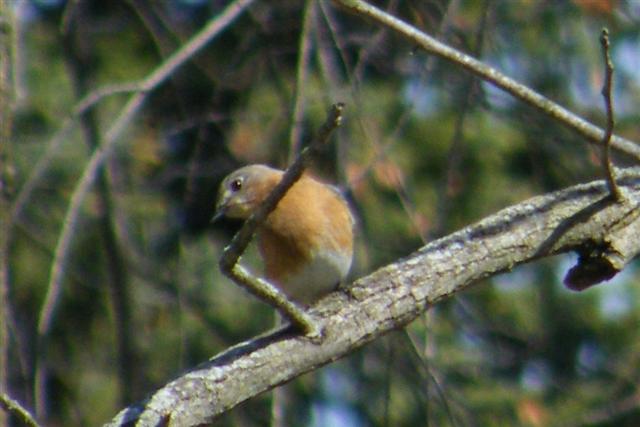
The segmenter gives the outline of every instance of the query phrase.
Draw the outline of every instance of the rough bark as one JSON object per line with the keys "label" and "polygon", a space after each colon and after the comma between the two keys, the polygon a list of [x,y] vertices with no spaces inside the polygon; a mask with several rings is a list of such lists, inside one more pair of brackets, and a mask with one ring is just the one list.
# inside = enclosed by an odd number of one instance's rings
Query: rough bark
{"label": "rough bark", "polygon": [[[144,401],[123,410],[107,426],[127,425],[150,426],[160,425],[185,426],[206,424],[236,405],[276,386],[340,358],[391,330],[405,326],[430,307],[449,296],[483,279],[511,269],[518,265],[563,252],[575,250],[581,254],[577,269],[582,270],[584,283],[592,285],[620,271],[640,250],[639,229],[640,169],[617,170],[618,179],[624,199],[618,203],[610,196],[604,181],[596,181],[534,198],[505,209],[475,224],[426,245],[407,257],[380,269],[322,300],[311,312],[324,327],[324,341],[318,344],[284,330],[277,331],[240,344],[222,353],[165,385]],[[603,267],[609,274],[602,275]]]}

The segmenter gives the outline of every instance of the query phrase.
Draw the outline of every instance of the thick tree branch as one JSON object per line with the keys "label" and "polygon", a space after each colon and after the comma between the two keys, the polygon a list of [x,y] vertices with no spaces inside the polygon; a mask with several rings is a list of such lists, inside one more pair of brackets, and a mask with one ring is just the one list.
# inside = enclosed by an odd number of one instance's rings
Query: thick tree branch
{"label": "thick tree branch", "polygon": [[[452,48],[399,19],[361,0],[333,0],[335,4],[359,16],[363,17],[392,30],[423,50],[459,65],[477,76],[541,111],[550,117],[581,134],[591,143],[600,144],[603,139],[605,131],[581,118],[570,111],[542,95],[471,56]],[[632,141],[613,135],[610,142],[613,148],[636,159],[640,159],[640,146]]]}
{"label": "thick tree branch", "polygon": [[311,310],[324,327],[325,340],[319,345],[284,329],[235,346],[159,389],[144,402],[125,409],[110,422],[109,426],[127,425],[148,426],[162,425],[185,426],[207,423],[234,406],[263,392],[344,356],[355,349],[396,328],[403,327],[436,303],[480,280],[511,269],[515,266],[562,252],[598,248],[600,264],[608,263],[611,272],[620,271],[640,250],[640,209],[640,169],[617,170],[618,183],[625,196],[621,202],[614,202],[604,181],[595,181],[531,199],[503,210],[471,226],[428,244],[404,259],[380,269],[322,300]]}

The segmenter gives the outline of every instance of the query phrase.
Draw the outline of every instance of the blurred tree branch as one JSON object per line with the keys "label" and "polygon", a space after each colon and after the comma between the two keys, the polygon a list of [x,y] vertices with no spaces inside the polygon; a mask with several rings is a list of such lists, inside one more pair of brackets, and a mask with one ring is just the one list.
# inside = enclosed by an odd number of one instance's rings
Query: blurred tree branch
{"label": "blurred tree branch", "polygon": [[246,400],[296,377],[333,361],[390,331],[405,326],[433,305],[481,280],[509,270],[518,265],[568,251],[598,247],[601,254],[613,254],[615,259],[625,259],[624,264],[602,257],[599,262],[609,261],[611,269],[616,272],[640,252],[640,242],[636,238],[640,225],[640,168],[616,171],[625,199],[620,202],[612,201],[605,181],[595,181],[533,198],[505,209],[473,225],[426,245],[406,258],[382,268],[323,300],[312,310],[325,331],[325,340],[318,345],[285,329],[245,342],[227,350],[159,389],[146,401],[123,410],[108,426],[127,425],[135,420],[139,426],[164,425],[188,426],[211,422],[218,415]]}
{"label": "blurred tree branch", "polygon": [[[134,400],[138,394],[140,379],[144,374],[138,363],[139,357],[132,334],[133,329],[129,274],[115,229],[115,217],[111,178],[116,181],[119,177],[119,170],[112,162],[98,169],[96,178],[99,224],[104,256],[107,261],[107,280],[111,295],[111,302],[114,314],[115,348],[120,387],[120,403],[125,404]],[[86,5],[76,4],[73,13],[69,13],[64,28],[64,44],[67,63],[77,98],[82,99],[90,90],[94,83],[91,67],[92,57],[89,42],[84,35],[89,33],[86,27],[88,23]],[[95,150],[101,145],[99,123],[95,109],[88,109],[79,119],[85,141],[90,150]]]}
{"label": "blurred tree branch", "polygon": [[[10,319],[9,284],[9,254],[8,237],[10,205],[13,189],[13,166],[11,156],[12,143],[11,138],[13,122],[14,93],[11,75],[11,68],[12,62],[11,47],[13,31],[13,15],[11,11],[12,5],[4,0],[0,0],[0,140],[0,392],[8,389],[9,330]],[[5,425],[7,421],[4,412],[0,412],[0,425]]]}
{"label": "blurred tree branch", "polygon": [[[591,143],[600,145],[604,139],[605,131],[581,118],[570,111],[531,89],[478,60],[443,43],[401,20],[361,0],[332,0],[335,4],[353,13],[394,31],[403,38],[427,52],[439,56],[460,66],[484,80],[509,93],[515,97],[539,110],[555,120],[583,135]],[[612,135],[611,140],[611,147],[635,159],[640,161],[640,146],[634,142],[618,136]]]}

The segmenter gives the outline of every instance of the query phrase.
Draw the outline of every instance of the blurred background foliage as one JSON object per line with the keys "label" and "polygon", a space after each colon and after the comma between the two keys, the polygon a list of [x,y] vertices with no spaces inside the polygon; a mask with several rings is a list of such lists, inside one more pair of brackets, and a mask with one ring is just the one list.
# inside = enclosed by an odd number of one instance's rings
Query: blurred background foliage
{"label": "blurred background foliage", "polygon": [[[115,1],[16,0],[7,2],[14,16],[12,140],[2,148],[9,191],[5,195],[11,210],[44,155],[50,158],[17,215],[1,227],[8,241],[9,303],[6,386],[9,394],[38,414],[47,425],[97,425],[110,419],[123,405],[137,401],[173,377],[230,346],[264,331],[272,321],[272,309],[248,296],[218,272],[217,258],[239,224],[231,222],[209,225],[218,182],[237,165],[262,162],[283,168],[323,121],[330,103],[346,101],[345,120],[331,147],[314,163],[314,173],[344,188],[358,213],[358,256],[351,275],[356,278],[412,252],[424,242],[443,236],[515,202],[600,176],[598,153],[576,134],[453,65],[423,53],[386,31],[321,1],[258,2],[153,93],[99,176],[75,229],[60,300],[46,337],[37,336],[54,253],[70,197],[91,153],[126,101],[125,94],[106,97],[89,113],[75,119],[79,126],[52,152],[53,137],[85,94],[103,86],[139,81],[231,2],[218,0]],[[568,255],[517,268],[437,305],[405,330],[392,333],[336,363],[302,377],[286,387],[285,425],[332,426],[550,426],[634,426],[640,424],[639,272],[636,263],[613,280],[579,294],[565,290],[561,279],[575,257]],[[601,89],[604,68],[598,39],[602,26],[610,28],[615,74],[616,133],[640,142],[638,119],[640,100],[640,1],[580,0],[560,2],[540,0],[388,0],[376,4],[447,43],[476,56],[596,124],[604,123]],[[235,408],[219,424],[238,426],[265,425],[270,417],[270,393]],[[260,269],[254,249],[243,262]],[[37,368],[44,374],[40,399],[37,394]],[[616,158],[619,166],[631,160]]]}

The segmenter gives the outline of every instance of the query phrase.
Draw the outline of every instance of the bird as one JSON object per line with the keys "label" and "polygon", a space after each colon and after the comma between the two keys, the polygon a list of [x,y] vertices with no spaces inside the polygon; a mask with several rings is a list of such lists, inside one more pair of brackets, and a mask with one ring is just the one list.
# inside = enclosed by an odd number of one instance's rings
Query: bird
{"label": "bird", "polygon": [[[287,192],[257,230],[258,247],[264,266],[264,277],[294,302],[305,307],[310,305],[337,288],[345,279],[350,271],[353,255],[355,221],[348,203],[337,188],[320,181],[305,173]],[[261,164],[253,164],[238,169],[226,176],[220,185],[216,207],[216,217],[224,216],[234,219],[247,219],[266,198],[282,178],[284,171]]]}

